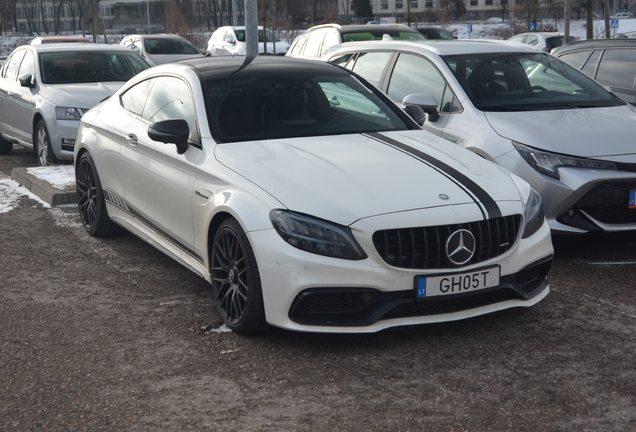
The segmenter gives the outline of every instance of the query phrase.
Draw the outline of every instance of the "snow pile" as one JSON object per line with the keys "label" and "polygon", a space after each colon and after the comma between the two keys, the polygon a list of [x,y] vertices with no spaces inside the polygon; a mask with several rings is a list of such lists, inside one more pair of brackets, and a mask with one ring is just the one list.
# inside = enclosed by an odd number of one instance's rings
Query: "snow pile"
{"label": "snow pile", "polygon": [[61,165],[59,166],[47,166],[28,168],[27,172],[32,175],[47,182],[56,189],[61,190],[71,190],[75,188],[75,178],[74,167],[71,165]]}
{"label": "snow pile", "polygon": [[0,179],[0,213],[6,213],[18,206],[20,199],[24,196],[37,201],[46,208],[50,208],[50,205],[42,200],[15,181],[10,179]]}

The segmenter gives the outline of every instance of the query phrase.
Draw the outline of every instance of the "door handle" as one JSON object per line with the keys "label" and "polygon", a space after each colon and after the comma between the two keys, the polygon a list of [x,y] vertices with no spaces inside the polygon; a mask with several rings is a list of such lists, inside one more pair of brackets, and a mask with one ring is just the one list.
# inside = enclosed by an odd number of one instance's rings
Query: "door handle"
{"label": "door handle", "polygon": [[138,140],[136,135],[131,133],[126,136],[126,140],[131,146],[135,146],[138,144]]}

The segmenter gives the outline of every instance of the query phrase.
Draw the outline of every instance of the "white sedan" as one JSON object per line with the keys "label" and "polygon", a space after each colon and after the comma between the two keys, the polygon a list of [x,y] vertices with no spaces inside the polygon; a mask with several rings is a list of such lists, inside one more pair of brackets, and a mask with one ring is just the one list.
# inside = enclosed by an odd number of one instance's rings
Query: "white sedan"
{"label": "white sedan", "polygon": [[10,153],[15,142],[34,151],[38,164],[45,165],[50,161],[72,160],[79,121],[84,112],[111,95],[125,82],[139,72],[150,67],[143,59],[129,49],[113,45],[80,43],[24,45],[13,51],[0,70],[0,148],[0,154]]}
{"label": "white sedan", "polygon": [[[256,331],[267,323],[281,328],[314,332],[372,332],[391,327],[461,319],[508,308],[533,306],[550,292],[546,277],[554,251],[538,194],[521,179],[470,152],[420,129],[415,122],[378,90],[346,70],[325,63],[277,57],[222,57],[191,60],[151,68],[128,82],[116,94],[84,115],[78,134],[75,161],[80,217],[87,231],[96,237],[114,234],[120,226],[141,237],[211,283],[219,314],[231,329],[242,334]],[[411,116],[424,116],[419,108],[409,108]]]}

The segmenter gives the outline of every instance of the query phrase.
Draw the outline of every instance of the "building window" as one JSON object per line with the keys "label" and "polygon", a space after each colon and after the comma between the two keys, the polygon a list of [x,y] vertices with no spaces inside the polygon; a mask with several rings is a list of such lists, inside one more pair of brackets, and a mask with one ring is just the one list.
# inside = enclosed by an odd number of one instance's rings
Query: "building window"
{"label": "building window", "polygon": [[388,0],[381,0],[380,5],[380,9],[383,10],[388,10]]}
{"label": "building window", "polygon": [[402,9],[404,8],[403,4],[403,0],[396,0],[396,9]]}
{"label": "building window", "polygon": [[433,6],[433,1],[431,0],[426,0],[425,3],[425,8],[432,8]]}
{"label": "building window", "polygon": [[493,6],[493,0],[485,0],[485,5],[488,6]]}
{"label": "building window", "polygon": [[470,0],[470,6],[478,6],[478,0]]}
{"label": "building window", "polygon": [[412,0],[410,3],[411,10],[412,9],[417,9],[419,7],[418,4],[418,0]]}

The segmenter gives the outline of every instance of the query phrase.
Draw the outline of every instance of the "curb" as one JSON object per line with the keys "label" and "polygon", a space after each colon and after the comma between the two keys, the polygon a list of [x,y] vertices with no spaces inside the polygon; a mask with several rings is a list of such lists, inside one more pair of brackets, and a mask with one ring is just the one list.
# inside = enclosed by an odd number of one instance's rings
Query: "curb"
{"label": "curb", "polygon": [[77,196],[75,188],[71,190],[61,190],[54,188],[51,184],[28,173],[26,168],[13,168],[11,174],[11,178],[15,181],[19,183],[48,204],[52,206],[57,206],[77,203]]}

